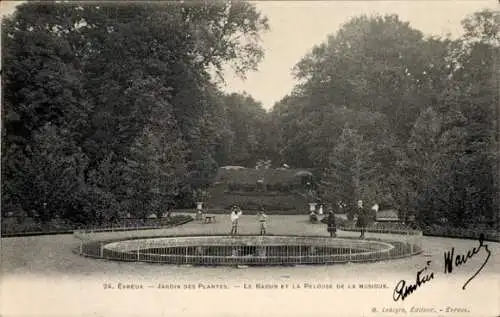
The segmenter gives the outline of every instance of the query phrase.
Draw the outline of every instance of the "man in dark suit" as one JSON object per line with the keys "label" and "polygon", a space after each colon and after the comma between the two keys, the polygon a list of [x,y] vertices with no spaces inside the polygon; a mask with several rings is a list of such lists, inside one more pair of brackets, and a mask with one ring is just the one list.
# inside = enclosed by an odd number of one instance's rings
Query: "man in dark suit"
{"label": "man in dark suit", "polygon": [[329,207],[328,213],[327,224],[327,231],[329,232],[331,237],[336,237],[336,224],[334,211],[332,207]]}
{"label": "man in dark suit", "polygon": [[361,229],[361,233],[360,238],[363,239],[365,238],[365,234],[367,225],[367,220],[368,214],[363,206],[363,202],[362,200],[358,200],[357,213],[358,217],[357,221],[356,226]]}

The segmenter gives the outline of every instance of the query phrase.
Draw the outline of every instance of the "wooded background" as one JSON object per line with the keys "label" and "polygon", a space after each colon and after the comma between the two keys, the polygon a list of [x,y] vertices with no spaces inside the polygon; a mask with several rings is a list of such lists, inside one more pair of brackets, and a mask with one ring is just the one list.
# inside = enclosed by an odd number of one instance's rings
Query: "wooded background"
{"label": "wooded background", "polygon": [[353,204],[359,199],[386,204],[415,215],[421,224],[446,222],[456,227],[496,226],[498,222],[498,135],[500,15],[490,10],[472,14],[463,20],[464,35],[458,39],[427,37],[396,16],[353,17],[323,43],[318,44],[293,68],[298,85],[268,112],[248,94],[225,94],[220,87],[223,67],[229,65],[241,75],[256,68],[265,54],[258,37],[272,24],[248,2],[229,3],[213,2],[191,4],[91,3],[52,4],[47,2],[20,4],[13,15],[3,20],[2,29],[2,210],[22,211],[45,221],[58,217],[80,223],[105,222],[129,213],[136,217],[145,217],[151,213],[161,214],[168,206],[183,208],[193,206],[196,191],[210,185],[219,166],[230,165],[254,166],[259,160],[271,160],[273,168],[285,164],[314,171],[322,198]]}

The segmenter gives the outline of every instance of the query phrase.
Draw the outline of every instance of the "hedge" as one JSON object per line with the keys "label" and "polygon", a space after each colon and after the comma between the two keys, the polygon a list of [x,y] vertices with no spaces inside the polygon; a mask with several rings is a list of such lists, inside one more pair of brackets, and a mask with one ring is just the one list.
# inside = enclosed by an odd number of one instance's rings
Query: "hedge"
{"label": "hedge", "polygon": [[[422,228],[413,228],[401,223],[376,223],[367,227],[367,231],[374,230],[380,233],[390,233],[391,230],[410,230],[414,229],[421,230],[424,236],[448,237],[450,238],[473,239],[479,239],[480,234],[484,234],[486,240],[500,242],[500,235],[497,229],[481,229],[461,228],[438,225],[433,225],[425,226]],[[341,229],[345,231],[359,231],[360,229],[353,226],[346,226]]]}
{"label": "hedge", "polygon": [[97,226],[88,226],[80,224],[66,222],[62,220],[53,220],[46,223],[41,223],[29,218],[20,223],[14,218],[3,218],[1,226],[1,237],[7,237],[54,234],[67,234],[71,233],[75,230],[83,230],[87,229],[98,230],[106,230],[112,228],[113,231],[128,230],[132,228],[137,229],[147,229],[157,227],[164,227],[180,225],[193,220],[190,215],[174,215],[169,218],[147,219],[140,219],[126,218],[113,222],[104,223]]}

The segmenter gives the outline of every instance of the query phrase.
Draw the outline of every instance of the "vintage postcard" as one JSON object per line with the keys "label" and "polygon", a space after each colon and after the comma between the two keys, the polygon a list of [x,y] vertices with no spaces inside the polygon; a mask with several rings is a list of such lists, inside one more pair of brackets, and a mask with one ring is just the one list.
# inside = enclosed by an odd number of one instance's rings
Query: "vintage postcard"
{"label": "vintage postcard", "polygon": [[89,316],[194,316],[345,316],[500,317],[499,155],[500,5],[497,1],[414,1],[1,1],[1,196],[0,317]]}

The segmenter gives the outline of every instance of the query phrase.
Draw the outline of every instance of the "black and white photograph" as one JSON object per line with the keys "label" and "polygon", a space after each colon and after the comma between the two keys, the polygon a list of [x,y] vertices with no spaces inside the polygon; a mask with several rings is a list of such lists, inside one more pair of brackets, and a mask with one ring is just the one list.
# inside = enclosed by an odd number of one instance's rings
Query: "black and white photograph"
{"label": "black and white photograph", "polygon": [[500,114],[500,2],[496,0],[304,1],[187,0],[183,1],[1,1],[1,146],[0,317],[184,317],[295,316],[332,317],[343,316],[500,317]]}

